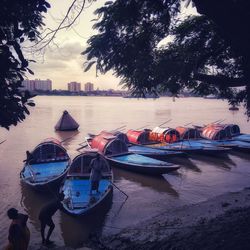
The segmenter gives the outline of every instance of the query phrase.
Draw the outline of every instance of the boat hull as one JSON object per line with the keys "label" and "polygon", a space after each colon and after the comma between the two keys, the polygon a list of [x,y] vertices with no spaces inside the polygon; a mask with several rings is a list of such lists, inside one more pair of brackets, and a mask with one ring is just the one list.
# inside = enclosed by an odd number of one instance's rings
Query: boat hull
{"label": "boat hull", "polygon": [[[165,162],[153,159],[152,158],[134,154],[127,154],[123,155],[115,156],[108,157],[106,158],[112,166],[120,168],[126,170],[143,174],[154,175],[160,175],[168,173],[174,171],[179,170],[180,166]],[[132,161],[131,161],[127,158],[131,156],[133,157]],[[138,160],[135,159],[138,158]]]}
{"label": "boat hull", "polygon": [[128,147],[129,152],[132,153],[141,155],[145,156],[159,160],[165,160],[167,161],[173,158],[186,157],[187,157],[187,154],[183,152],[177,151],[163,150],[149,147],[143,146],[133,146],[135,145]]}
{"label": "boat hull", "polygon": [[[29,176],[31,166],[25,165],[20,174],[21,181],[30,187],[37,191],[44,192],[50,192],[54,193],[56,188],[57,192],[58,191],[60,184],[66,176],[67,174],[68,168],[69,170],[70,161],[65,161],[67,162],[50,162],[42,164],[39,164],[33,165],[33,168],[39,166],[41,173],[36,169],[33,174],[35,175],[39,173],[38,178],[39,179],[33,179],[31,173]],[[53,176],[54,177],[48,176],[43,176],[43,172],[41,170],[46,167],[51,166],[47,169],[52,168],[56,166],[58,163],[62,171]],[[41,174],[42,178],[40,176]]]}
{"label": "boat hull", "polygon": [[66,170],[65,173],[64,173],[56,178],[45,183],[34,183],[27,181],[23,178],[21,176],[21,180],[23,183],[36,191],[41,192],[46,192],[57,193],[59,190],[60,185],[63,181],[67,174]]}
{"label": "boat hull", "polygon": [[221,146],[216,146],[211,144],[199,142],[200,141],[185,141],[176,143],[168,144],[160,144],[148,145],[148,147],[152,148],[156,148],[161,150],[176,151],[180,151],[187,154],[191,155],[195,154],[196,155],[212,155],[210,156],[225,154],[229,152],[229,149],[225,148]]}
{"label": "boat hull", "polygon": [[[110,184],[106,190],[102,193],[100,194],[101,196],[97,201],[90,205],[86,206],[86,208],[78,209],[71,209],[64,203],[62,203],[63,207],[63,211],[69,215],[76,217],[83,217],[97,212],[101,210],[102,211],[106,209],[104,208],[110,207],[111,203],[112,203],[113,191],[113,186]],[[63,186],[60,188],[60,192],[63,192],[65,195],[65,190]],[[84,193],[86,197],[87,195],[89,200],[90,198],[89,191]],[[94,194],[93,197],[95,197]]]}

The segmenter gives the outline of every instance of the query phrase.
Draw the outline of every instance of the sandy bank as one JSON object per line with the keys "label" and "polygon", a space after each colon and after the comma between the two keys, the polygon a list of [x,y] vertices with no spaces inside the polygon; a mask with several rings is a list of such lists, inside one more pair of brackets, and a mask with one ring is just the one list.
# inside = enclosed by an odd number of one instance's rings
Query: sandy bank
{"label": "sandy bank", "polygon": [[[192,205],[184,206],[177,209],[169,210],[152,218],[132,227],[127,228],[114,235],[103,237],[99,239],[94,238],[87,242],[85,247],[78,250],[105,249],[151,249],[200,250],[250,250],[250,187],[238,192],[232,192],[221,195],[207,201]],[[47,248],[40,245],[33,245],[28,249],[35,249],[46,250]],[[51,249],[60,250],[73,250],[64,246]]]}
{"label": "sandy bank", "polygon": [[91,247],[98,249],[102,248],[105,249],[190,249],[238,249],[242,250],[250,248],[250,189],[247,188],[239,192],[230,192],[201,203],[182,207],[174,210],[170,210],[140,224],[123,230],[117,234],[103,238],[101,238],[100,242]]}

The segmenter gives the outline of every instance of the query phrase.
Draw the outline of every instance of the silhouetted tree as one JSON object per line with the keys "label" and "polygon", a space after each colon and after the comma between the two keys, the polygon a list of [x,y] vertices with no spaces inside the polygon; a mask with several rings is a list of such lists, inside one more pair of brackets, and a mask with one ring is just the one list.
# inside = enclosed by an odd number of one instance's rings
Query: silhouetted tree
{"label": "silhouetted tree", "polygon": [[[185,2],[194,3],[200,15],[187,17],[183,20],[179,18],[181,0],[126,0],[117,0],[107,2],[95,12],[99,17],[94,27],[99,33],[88,40],[89,47],[82,53],[87,55],[87,70],[95,63],[97,71],[104,73],[111,70],[122,79],[120,83],[127,87],[137,95],[143,95],[147,92],[171,91],[174,95],[178,95],[180,89],[189,88],[202,95],[214,94],[227,99],[233,104],[245,103],[248,117],[250,114],[250,28],[249,24],[250,18],[250,2],[246,0],[194,0]],[[159,42],[171,35],[171,41],[164,46],[159,47]]]}
{"label": "silhouetted tree", "polygon": [[38,28],[44,25],[42,21],[43,18],[42,13],[47,11],[50,6],[45,0],[1,0],[0,17],[0,126],[4,127],[8,129],[10,125],[15,125],[24,119],[26,114],[30,114],[26,105],[34,106],[34,103],[30,101],[31,96],[29,92],[21,89],[24,76],[26,72],[33,73],[28,67],[29,61],[24,58],[21,45],[26,41],[34,41],[39,35]]}

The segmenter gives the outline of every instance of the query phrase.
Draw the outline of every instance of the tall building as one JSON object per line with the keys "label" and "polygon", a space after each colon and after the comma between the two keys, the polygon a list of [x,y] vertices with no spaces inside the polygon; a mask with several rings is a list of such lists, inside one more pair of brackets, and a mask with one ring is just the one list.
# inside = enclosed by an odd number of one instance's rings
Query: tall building
{"label": "tall building", "polygon": [[52,89],[52,81],[48,79],[46,80],[34,79],[36,80],[24,80],[22,83],[24,89],[31,91],[38,90],[51,91]]}
{"label": "tall building", "polygon": [[89,82],[87,82],[84,86],[85,91],[88,92],[94,91],[94,84]]}
{"label": "tall building", "polygon": [[80,92],[81,90],[81,83],[75,82],[72,82],[68,83],[68,91],[73,92]]}

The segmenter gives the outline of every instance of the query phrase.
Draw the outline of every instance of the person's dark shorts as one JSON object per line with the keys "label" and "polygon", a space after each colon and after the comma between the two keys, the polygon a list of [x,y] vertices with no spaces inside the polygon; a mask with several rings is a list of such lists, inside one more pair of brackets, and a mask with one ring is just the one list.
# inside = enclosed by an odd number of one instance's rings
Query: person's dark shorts
{"label": "person's dark shorts", "polygon": [[91,184],[91,190],[98,190],[99,186],[99,181],[92,181]]}

